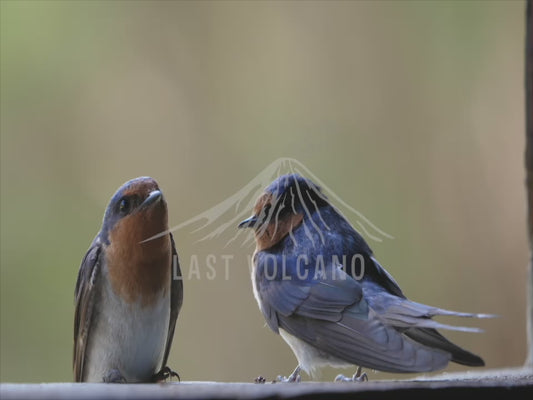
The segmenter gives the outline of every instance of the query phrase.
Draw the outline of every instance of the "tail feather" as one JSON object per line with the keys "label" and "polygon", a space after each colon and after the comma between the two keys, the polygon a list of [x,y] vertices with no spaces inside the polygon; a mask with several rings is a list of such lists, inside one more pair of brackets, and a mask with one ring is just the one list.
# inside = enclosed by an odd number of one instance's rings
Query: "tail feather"
{"label": "tail feather", "polygon": [[472,327],[459,326],[441,323],[433,320],[429,318],[425,318],[413,317],[403,315],[395,319],[394,316],[388,316],[387,321],[389,324],[397,328],[423,328],[442,329],[465,332],[476,333],[481,333],[485,331],[482,328]]}
{"label": "tail feather", "polygon": [[472,313],[460,312],[449,310],[434,307],[430,307],[429,316],[452,316],[470,318],[477,318],[482,319],[495,318],[499,316],[495,314],[479,313]]}
{"label": "tail feather", "polygon": [[396,301],[387,308],[387,313],[405,315],[416,317],[452,316],[471,318],[478,318],[482,319],[499,317],[497,316],[499,315],[482,313],[472,313],[460,312],[434,307],[408,300],[402,299],[400,302]]}
{"label": "tail feather", "polygon": [[465,350],[451,342],[438,332],[436,329],[443,329],[467,332],[483,332],[479,328],[450,325],[441,323],[432,319],[434,316],[448,316],[472,318],[492,318],[498,315],[486,314],[458,312],[430,306],[404,299],[393,298],[392,295],[388,300],[380,316],[384,320],[406,336],[418,343],[433,349],[444,351],[450,354],[451,361],[468,366],[485,366],[484,361],[478,356]]}
{"label": "tail feather", "polygon": [[404,335],[421,344],[433,348],[443,350],[451,354],[451,361],[468,366],[484,366],[485,364],[482,358],[452,343],[437,331],[431,328],[411,328],[403,331]]}

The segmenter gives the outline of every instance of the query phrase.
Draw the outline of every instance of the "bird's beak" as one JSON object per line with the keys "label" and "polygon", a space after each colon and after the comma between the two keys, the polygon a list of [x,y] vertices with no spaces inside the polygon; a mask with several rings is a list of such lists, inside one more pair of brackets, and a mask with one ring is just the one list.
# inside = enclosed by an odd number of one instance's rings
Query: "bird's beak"
{"label": "bird's beak", "polygon": [[258,220],[256,216],[254,215],[252,215],[252,216],[246,219],[239,223],[238,228],[250,228],[254,227]]}
{"label": "bird's beak", "polygon": [[162,192],[159,190],[153,190],[143,202],[140,206],[140,209],[144,209],[155,203],[161,199],[162,197]]}

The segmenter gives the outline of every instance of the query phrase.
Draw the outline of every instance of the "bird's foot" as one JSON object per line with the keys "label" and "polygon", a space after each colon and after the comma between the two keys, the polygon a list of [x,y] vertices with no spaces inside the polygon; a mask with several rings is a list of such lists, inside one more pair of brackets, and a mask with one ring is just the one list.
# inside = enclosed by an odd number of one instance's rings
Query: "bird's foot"
{"label": "bird's foot", "polygon": [[262,384],[266,383],[266,379],[262,376],[259,376],[254,379],[254,383],[261,384]]}
{"label": "bird's foot", "polygon": [[335,378],[335,382],[359,382],[368,381],[368,377],[367,374],[362,372],[362,368],[360,367],[359,366],[355,374],[350,378],[340,374]]}
{"label": "bird's foot", "polygon": [[176,377],[180,382],[181,380],[179,374],[172,370],[171,371],[171,367],[165,366],[160,371],[153,375],[152,380],[155,382],[161,382],[173,377]]}
{"label": "bird's foot", "polygon": [[301,368],[300,366],[297,366],[295,370],[293,372],[289,377],[281,376],[281,375],[277,377],[277,379],[273,382],[288,383],[297,383],[301,382],[301,378],[300,374]]}
{"label": "bird's foot", "polygon": [[106,383],[126,383],[126,379],[122,376],[121,372],[117,369],[110,369],[103,377],[103,382]]}

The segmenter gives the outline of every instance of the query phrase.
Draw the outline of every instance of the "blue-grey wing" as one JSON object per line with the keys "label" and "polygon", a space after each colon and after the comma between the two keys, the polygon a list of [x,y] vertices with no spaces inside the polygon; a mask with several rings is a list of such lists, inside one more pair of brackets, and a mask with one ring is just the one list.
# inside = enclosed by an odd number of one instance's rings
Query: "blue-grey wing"
{"label": "blue-grey wing", "polygon": [[351,307],[362,315],[367,315],[367,305],[363,298],[362,286],[342,270],[340,265],[326,265],[322,268],[305,268],[300,265],[296,265],[297,261],[285,260],[283,265],[281,256],[264,255],[258,254],[255,273],[256,285],[261,304],[261,309],[270,328],[277,332],[279,316],[288,317],[293,315],[329,321],[339,321],[345,308]]}
{"label": "blue-grey wing", "polygon": [[[261,308],[269,326],[276,332],[281,328],[290,334],[310,344],[325,353],[350,363],[384,371],[397,372],[413,372],[430,371],[445,367],[450,359],[450,354],[444,351],[434,350],[421,345],[405,336],[368,305],[361,281],[357,281],[343,271],[340,265],[327,264],[322,270],[311,269],[312,275],[302,279],[294,274],[296,270],[288,265],[279,273],[279,264],[274,257],[258,257],[256,261],[256,283],[261,303]],[[378,285],[377,290],[390,295],[388,291]]]}

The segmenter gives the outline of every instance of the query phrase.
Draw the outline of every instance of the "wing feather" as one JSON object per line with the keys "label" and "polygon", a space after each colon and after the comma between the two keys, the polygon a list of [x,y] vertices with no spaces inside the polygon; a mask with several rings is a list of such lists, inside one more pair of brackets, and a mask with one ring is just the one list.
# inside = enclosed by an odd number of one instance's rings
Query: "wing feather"
{"label": "wing feather", "polygon": [[169,233],[171,242],[172,252],[171,282],[171,307],[168,333],[164,356],[162,366],[162,368],[166,366],[169,354],[173,339],[177,318],[183,302],[183,282],[177,253],[174,240],[172,234]]}
{"label": "wing feather", "polygon": [[256,273],[255,277],[261,302],[261,309],[270,327],[277,332],[279,315],[287,317],[293,315],[329,321],[339,321],[342,317],[342,313],[350,306],[353,314],[358,313],[362,316],[366,316],[368,310],[366,302],[363,298],[363,292],[361,284],[349,276],[337,265],[328,264],[318,271],[310,267],[306,272],[297,270],[294,263],[287,262],[281,273],[277,267],[282,264],[274,256],[265,257],[260,255],[257,259]]}
{"label": "wing feather", "polygon": [[[302,279],[294,274],[294,269],[287,267],[284,274],[276,274],[273,267],[272,257],[264,258],[258,257],[257,273],[263,274],[258,281],[263,313],[270,316],[270,321],[275,321],[275,330],[281,328],[325,353],[354,364],[389,372],[417,372],[430,371],[445,367],[451,358],[449,353],[429,348],[404,335],[380,316],[378,311],[372,309],[364,295],[363,284],[345,273],[338,265],[327,264],[322,271],[311,270],[306,279]],[[398,299],[404,300],[382,289],[381,292]]]}
{"label": "wing feather", "polygon": [[85,255],[80,266],[75,291],[75,302],[74,339],[73,366],[75,382],[81,382],[84,378],[84,370],[86,350],[93,313],[95,308],[96,292],[101,274],[102,252],[102,245],[98,237],[97,237]]}

